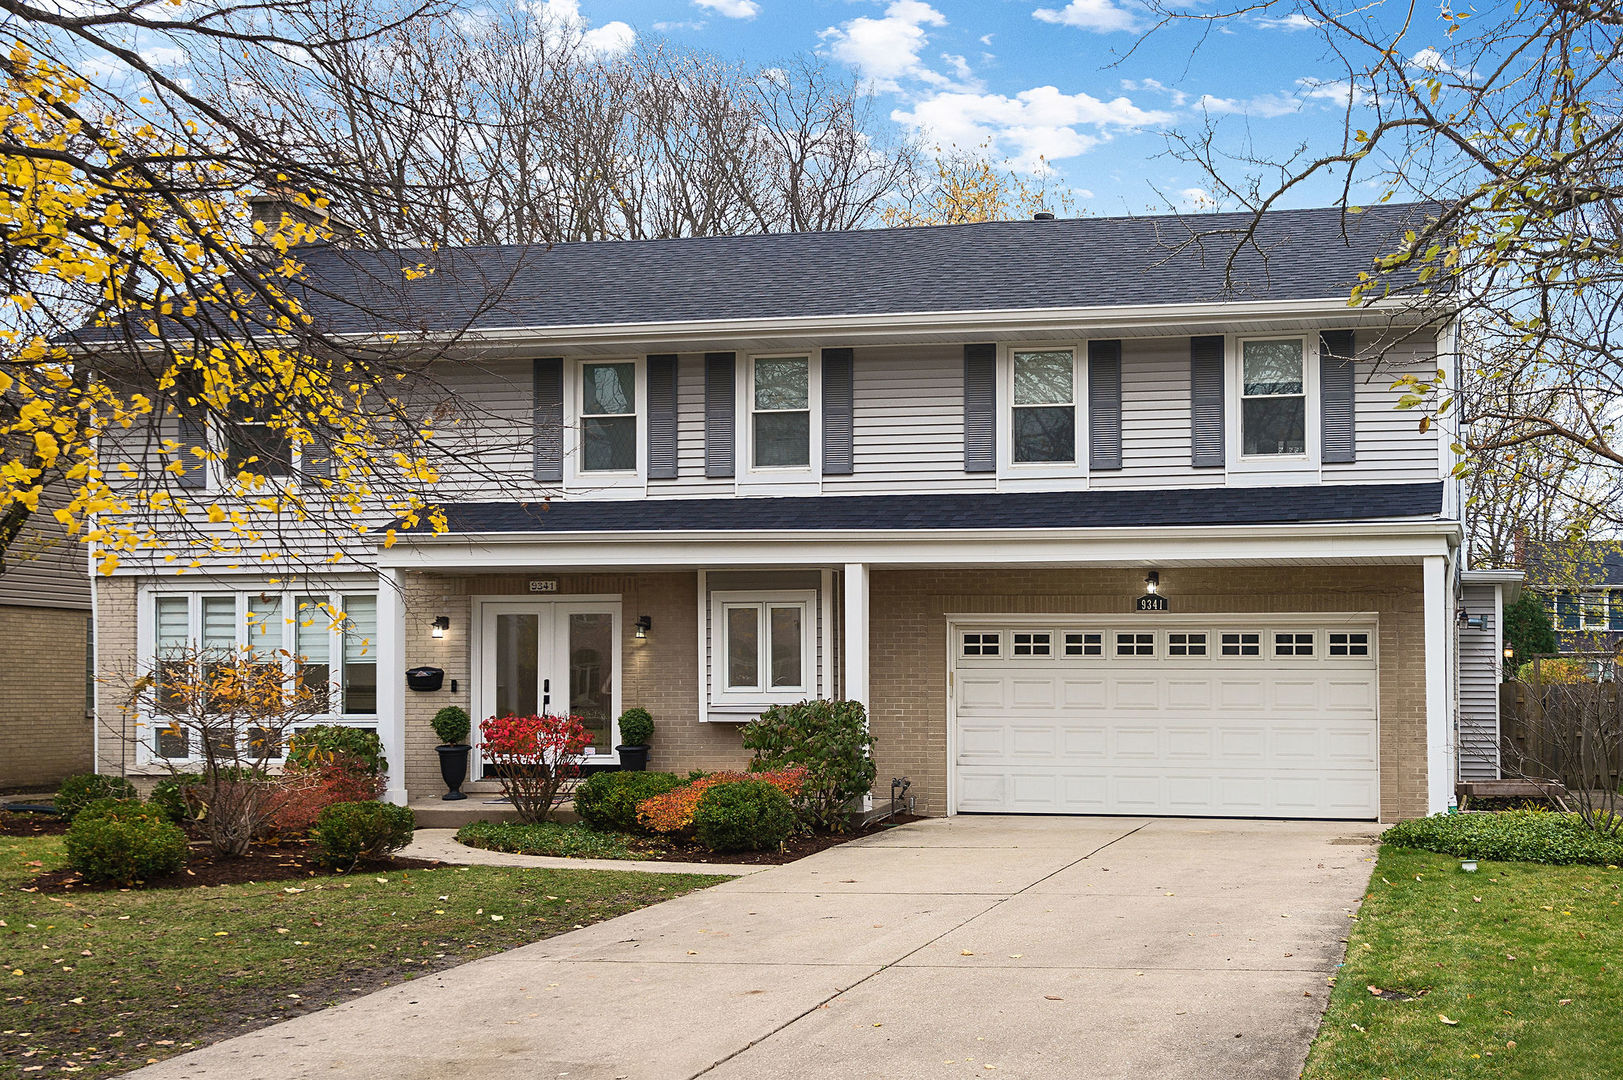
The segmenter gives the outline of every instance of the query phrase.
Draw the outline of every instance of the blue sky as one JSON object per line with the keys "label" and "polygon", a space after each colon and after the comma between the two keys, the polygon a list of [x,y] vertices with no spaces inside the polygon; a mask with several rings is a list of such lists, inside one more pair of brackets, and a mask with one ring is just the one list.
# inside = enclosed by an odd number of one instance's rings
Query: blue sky
{"label": "blue sky", "polygon": [[[641,36],[659,35],[727,57],[765,64],[808,50],[856,72],[876,88],[883,116],[936,142],[975,146],[989,140],[995,154],[1028,169],[1042,156],[1080,196],[1076,209],[1102,214],[1203,206],[1212,186],[1200,170],[1167,156],[1167,129],[1199,130],[1206,115],[1218,119],[1226,144],[1277,162],[1310,138],[1338,140],[1347,94],[1345,77],[1311,26],[1284,11],[1251,15],[1211,34],[1197,52],[1197,30],[1180,26],[1138,41],[1150,17],[1128,0],[679,0],[540,0],[560,15],[578,14],[591,38],[607,49]],[[1288,205],[1316,205],[1334,201],[1339,192],[1327,184],[1297,194]],[[1409,39],[1417,53],[1426,46],[1424,25]]]}

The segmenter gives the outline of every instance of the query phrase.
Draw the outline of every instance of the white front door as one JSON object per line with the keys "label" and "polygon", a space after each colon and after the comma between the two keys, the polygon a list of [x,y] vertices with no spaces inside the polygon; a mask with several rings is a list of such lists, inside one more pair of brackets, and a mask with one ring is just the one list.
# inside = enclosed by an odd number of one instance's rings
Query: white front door
{"label": "white front door", "polygon": [[[476,681],[472,698],[476,717],[541,714],[578,716],[592,737],[588,757],[615,760],[620,693],[620,606],[618,601],[565,599],[556,601],[487,601],[480,604],[480,634],[476,646]],[[476,753],[476,773],[482,776],[483,758]]]}
{"label": "white front door", "polygon": [[955,811],[983,812],[1374,819],[1379,813],[1378,680],[1375,625],[1370,617],[1257,615],[1105,619],[979,618],[952,626],[952,762]]}

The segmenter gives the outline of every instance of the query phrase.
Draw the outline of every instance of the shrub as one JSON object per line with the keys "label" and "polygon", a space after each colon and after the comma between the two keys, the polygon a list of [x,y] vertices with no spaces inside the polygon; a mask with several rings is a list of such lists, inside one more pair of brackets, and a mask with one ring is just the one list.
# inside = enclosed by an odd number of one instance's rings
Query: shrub
{"label": "shrub", "polygon": [[583,825],[552,822],[532,824],[480,821],[463,826],[455,835],[458,842],[477,848],[538,856],[634,859],[642,856],[629,846],[631,838],[622,833],[598,831]]}
{"label": "shrub", "polygon": [[750,779],[724,782],[709,786],[700,797],[693,813],[693,826],[696,839],[707,849],[717,852],[776,849],[789,836],[795,826],[795,814],[789,798],[781,789],[765,781]]}
{"label": "shrub", "polygon": [[700,800],[707,790],[719,784],[744,780],[759,780],[777,788],[792,799],[800,794],[804,776],[803,769],[789,769],[770,772],[751,773],[719,772],[704,775],[666,793],[649,798],[638,805],[637,814],[639,823],[650,831],[666,835],[687,833],[693,826],[694,813]]}
{"label": "shrub", "polygon": [[1445,815],[1399,822],[1381,836],[1382,843],[1419,849],[1466,858],[1568,865],[1623,865],[1623,839],[1603,836],[1587,826],[1577,814],[1564,814],[1535,809]]}
{"label": "shrub", "polygon": [[185,864],[187,840],[183,830],[165,820],[162,809],[130,800],[102,799],[94,802],[77,814],[65,837],[65,846],[69,864],[88,881],[113,883],[125,886],[176,872]]}
{"label": "shrub", "polygon": [[62,817],[71,822],[82,809],[92,802],[102,799],[138,799],[138,792],[132,783],[123,777],[93,773],[69,776],[62,781],[53,802]]}
{"label": "shrub", "polygon": [[805,770],[804,784],[795,806],[805,824],[838,832],[846,828],[849,801],[870,791],[877,772],[870,753],[872,742],[863,705],[855,701],[808,700],[792,705],[774,706],[743,728],[743,745],[754,752],[750,768],[769,771],[799,766]]}
{"label": "shrub", "polygon": [[302,835],[311,829],[322,810],[337,803],[374,801],[382,794],[383,784],[381,777],[368,771],[360,760],[348,755],[339,755],[331,763],[289,771],[285,778],[285,788],[270,819],[270,828],[281,836]]}
{"label": "shrub", "polygon": [[452,705],[441,708],[431,720],[431,726],[442,745],[461,745],[466,743],[471,729],[471,717],[462,707]]}
{"label": "shrub", "polygon": [[1596,672],[1590,661],[1579,657],[1553,657],[1524,663],[1517,670],[1517,680],[1523,682],[1534,682],[1536,672],[1538,681],[1547,684],[1573,684],[1592,683],[1596,681]]}
{"label": "shrub", "polygon": [[289,741],[286,765],[292,768],[307,768],[330,763],[341,758],[355,759],[356,765],[374,775],[388,771],[380,736],[375,730],[333,724],[312,726],[296,732]]}
{"label": "shrub", "polygon": [[376,859],[383,858],[410,843],[414,827],[414,816],[410,808],[372,801],[357,801],[334,804],[323,809],[317,817],[313,834],[322,849],[322,860],[330,865],[352,867],[363,858]]}
{"label": "shrub", "polygon": [[183,826],[195,819],[194,809],[188,799],[187,788],[203,780],[200,773],[180,773],[158,780],[149,796],[149,803],[161,809],[169,823]]}
{"label": "shrub", "polygon": [[652,715],[644,708],[634,707],[623,711],[618,722],[622,745],[633,746],[645,746],[650,743],[654,730],[654,721]]}
{"label": "shrub", "polygon": [[636,814],[639,804],[652,797],[664,794],[684,785],[687,781],[670,773],[652,772],[605,771],[590,775],[578,785],[574,793],[574,808],[584,824],[592,828],[614,832],[636,832],[642,830]]}
{"label": "shrub", "polygon": [[579,772],[580,760],[592,737],[578,716],[533,715],[490,717],[480,722],[484,757],[499,776],[504,794],[512,803],[521,821],[534,823],[547,820],[567,795]]}

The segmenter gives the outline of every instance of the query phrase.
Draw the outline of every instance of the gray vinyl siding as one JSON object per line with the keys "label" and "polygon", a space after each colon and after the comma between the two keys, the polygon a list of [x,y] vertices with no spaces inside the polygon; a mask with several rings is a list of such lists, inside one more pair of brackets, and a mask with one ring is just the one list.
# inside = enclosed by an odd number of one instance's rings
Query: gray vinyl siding
{"label": "gray vinyl siding", "polygon": [[0,575],[0,605],[30,606],[87,610],[90,606],[90,586],[88,574],[88,549],[82,541],[68,536],[51,511],[66,501],[63,492],[53,499],[48,492],[37,512],[24,527],[7,552],[4,570]]}
{"label": "gray vinyl siding", "polygon": [[1089,479],[1093,487],[1112,488],[1222,486],[1224,479],[1223,469],[1195,469],[1191,467],[1191,402],[1189,341],[1188,337],[1127,339],[1122,342],[1121,376],[1122,388],[1122,469],[1095,475]]}
{"label": "gray vinyl siding", "polygon": [[[1362,359],[1355,366],[1355,410],[1357,461],[1344,464],[1327,464],[1322,467],[1325,480],[1392,483],[1436,481],[1439,477],[1439,444],[1436,427],[1423,434],[1418,429],[1422,414],[1416,410],[1398,410],[1395,405],[1405,391],[1391,389],[1395,380],[1404,374],[1434,375],[1437,367],[1433,343],[1419,339],[1399,346],[1390,357],[1378,364]],[[1360,331],[1355,340],[1361,356],[1375,346],[1374,335]]]}
{"label": "gray vinyl siding", "polygon": [[733,493],[736,480],[728,477],[713,478],[705,476],[705,357],[703,353],[684,353],[679,356],[677,372],[677,477],[670,479],[651,479],[648,483],[649,495],[711,497]]}
{"label": "gray vinyl siding", "polygon": [[1488,628],[1480,630],[1464,627],[1459,630],[1459,726],[1460,732],[1459,771],[1461,780],[1490,780],[1499,778],[1499,682],[1500,655],[1494,627],[1500,619],[1493,586],[1477,585],[1464,588],[1463,606],[1470,615],[1487,614],[1489,618]]}

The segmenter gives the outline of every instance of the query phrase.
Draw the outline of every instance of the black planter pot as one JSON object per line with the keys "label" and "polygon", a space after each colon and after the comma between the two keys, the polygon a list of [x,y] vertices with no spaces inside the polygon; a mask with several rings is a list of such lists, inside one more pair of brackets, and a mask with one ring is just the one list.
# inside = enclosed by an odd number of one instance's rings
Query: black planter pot
{"label": "black planter pot", "polygon": [[646,771],[649,749],[648,745],[621,745],[616,747],[620,760],[620,767],[622,771]]}
{"label": "black planter pot", "polygon": [[441,798],[445,801],[463,800],[469,797],[459,789],[465,780],[471,747],[468,743],[455,745],[440,745],[435,748],[439,755],[442,778],[448,789],[448,793]]}

